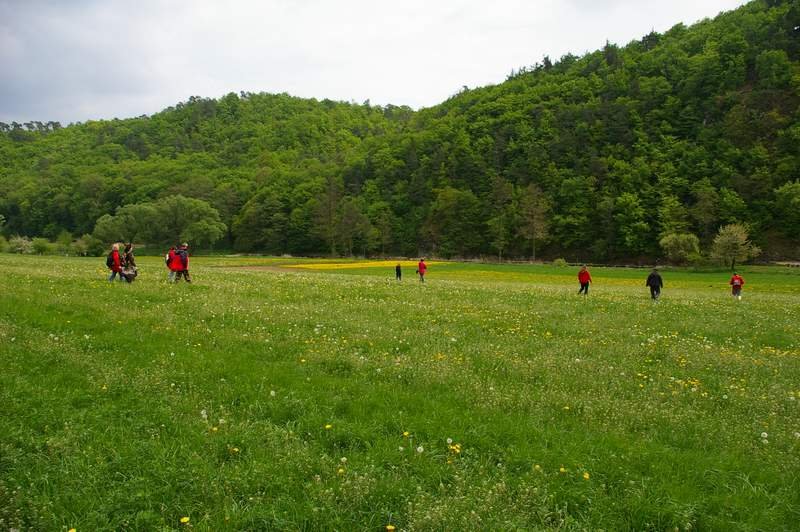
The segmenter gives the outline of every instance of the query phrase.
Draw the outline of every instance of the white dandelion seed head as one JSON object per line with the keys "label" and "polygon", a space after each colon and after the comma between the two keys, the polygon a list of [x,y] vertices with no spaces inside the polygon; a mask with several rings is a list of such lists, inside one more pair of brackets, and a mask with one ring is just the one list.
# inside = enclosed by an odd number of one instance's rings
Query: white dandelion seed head
{"label": "white dandelion seed head", "polygon": [[452,438],[447,438],[446,440],[448,445],[451,445],[453,441]]}
{"label": "white dandelion seed head", "polygon": [[761,438],[764,439],[768,438],[768,434],[766,432],[762,432],[761,434]]}
{"label": "white dandelion seed head", "polygon": [[420,445],[416,449],[417,453],[423,453],[424,451],[424,447]]}

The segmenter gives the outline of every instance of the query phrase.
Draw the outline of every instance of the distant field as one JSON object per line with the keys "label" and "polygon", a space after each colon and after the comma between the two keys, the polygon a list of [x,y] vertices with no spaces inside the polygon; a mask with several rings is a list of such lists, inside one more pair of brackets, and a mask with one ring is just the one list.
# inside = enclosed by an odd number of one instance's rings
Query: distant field
{"label": "distant field", "polygon": [[0,255],[0,531],[9,530],[385,530],[388,524],[399,530],[796,530],[800,515],[800,268],[742,268],[747,283],[741,303],[729,297],[726,274],[665,270],[663,300],[653,305],[643,284],[648,270],[595,267],[589,298],[578,297],[574,267],[432,263],[425,286],[416,281],[413,263],[404,266],[404,282],[394,282],[394,262],[200,257],[191,261],[195,284],[169,285],[159,258],[141,258],[142,276],[131,286],[106,282],[103,260]]}

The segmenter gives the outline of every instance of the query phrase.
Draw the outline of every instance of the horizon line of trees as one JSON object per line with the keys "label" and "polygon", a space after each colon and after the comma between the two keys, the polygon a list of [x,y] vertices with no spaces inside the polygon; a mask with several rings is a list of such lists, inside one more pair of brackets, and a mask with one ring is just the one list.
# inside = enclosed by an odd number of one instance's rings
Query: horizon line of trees
{"label": "horizon line of trees", "polygon": [[[105,254],[110,243],[123,242],[144,243],[151,246],[168,246],[180,241],[191,241],[195,247],[210,247],[221,239],[226,229],[215,209],[203,201],[179,196],[171,196],[155,202],[122,206],[113,216],[105,215],[98,220],[93,234],[86,234],[77,239],[65,230],[52,242],[45,238],[15,235],[8,241],[0,234],[0,251],[24,254],[56,254],[86,256]],[[328,201],[316,201],[313,205],[315,234],[329,243],[331,255],[336,255],[336,242],[346,243],[347,255],[353,256],[356,242],[363,242],[381,256],[385,256],[385,243],[390,240],[391,222],[387,217],[389,212],[379,208],[373,211],[373,218],[360,211],[357,199],[340,197],[335,181],[327,190]],[[496,190],[499,209],[486,225],[501,263],[511,229],[507,224],[517,223],[516,237],[530,241],[531,249],[530,261],[535,261],[536,242],[548,239],[548,201],[534,185],[529,185],[520,195],[503,186]],[[761,250],[750,241],[748,227],[735,223],[720,227],[707,254],[702,253],[699,238],[691,233],[665,232],[659,242],[664,257],[676,265],[718,263],[729,264],[732,270],[736,264],[760,256]],[[520,206],[519,214],[507,208],[512,205]],[[6,222],[0,214],[0,230]],[[465,235],[455,235],[460,244]],[[365,246],[364,255],[369,255],[370,248]],[[681,225],[670,229],[684,229]]]}

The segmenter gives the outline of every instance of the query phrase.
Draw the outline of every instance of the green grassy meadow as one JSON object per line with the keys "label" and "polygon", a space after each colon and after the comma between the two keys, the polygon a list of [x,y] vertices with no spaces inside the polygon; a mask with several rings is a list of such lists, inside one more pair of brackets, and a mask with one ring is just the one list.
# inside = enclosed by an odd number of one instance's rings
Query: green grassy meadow
{"label": "green grassy meadow", "polygon": [[217,257],[192,259],[193,284],[169,285],[159,258],[140,258],[141,277],[132,285],[107,282],[103,258],[86,259],[0,255],[0,530],[387,530],[752,530],[798,530],[800,508],[800,268],[742,268],[747,283],[741,303],[730,298],[726,274],[664,270],[665,289],[661,301],[653,305],[644,284],[647,270],[595,268],[589,297],[577,296],[576,269],[545,266],[431,263],[427,283],[420,285],[407,265],[403,282],[394,282],[394,263]]}

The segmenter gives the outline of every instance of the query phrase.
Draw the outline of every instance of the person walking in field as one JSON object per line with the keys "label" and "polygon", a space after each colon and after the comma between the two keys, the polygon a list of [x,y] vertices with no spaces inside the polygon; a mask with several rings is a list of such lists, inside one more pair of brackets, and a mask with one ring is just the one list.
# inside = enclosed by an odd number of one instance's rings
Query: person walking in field
{"label": "person walking in field", "polygon": [[132,283],[138,275],[138,270],[133,253],[133,244],[129,243],[125,245],[122,263],[123,265],[121,274],[128,283]]}
{"label": "person walking in field", "polygon": [[108,279],[109,283],[114,281],[115,277],[119,276],[119,281],[123,281],[122,266],[122,260],[119,253],[119,244],[113,244],[111,252],[107,255],[106,264],[111,272]]}
{"label": "person walking in field", "polygon": [[175,279],[179,281],[182,276],[187,283],[191,283],[191,280],[189,272],[189,262],[188,245],[187,243],[183,243],[176,252],[179,269],[177,271]]}
{"label": "person walking in field", "polygon": [[168,282],[174,282],[176,274],[179,270],[178,266],[179,262],[176,252],[176,246],[172,246],[164,257],[166,266],[169,272],[168,275]]}
{"label": "person walking in field", "polygon": [[587,265],[583,265],[580,270],[578,274],[578,278],[580,285],[579,294],[582,293],[586,296],[588,294],[589,286],[592,281],[591,276],[586,266]]}
{"label": "person walking in field", "polygon": [[425,259],[421,258],[418,264],[417,271],[418,274],[420,279],[420,282],[424,283],[425,282],[424,278],[427,271],[427,266],[425,263]]}
{"label": "person walking in field", "polygon": [[402,272],[401,265],[402,264],[398,263],[395,268],[395,273],[397,282],[402,280]]}
{"label": "person walking in field", "polygon": [[741,294],[742,288],[745,283],[743,278],[736,272],[734,272],[732,277],[729,282],[732,289],[732,296],[740,301],[742,298]]}
{"label": "person walking in field", "polygon": [[646,286],[650,288],[651,298],[653,301],[657,301],[660,296],[661,289],[663,286],[663,280],[657,269],[654,268],[647,278],[646,282]]}

